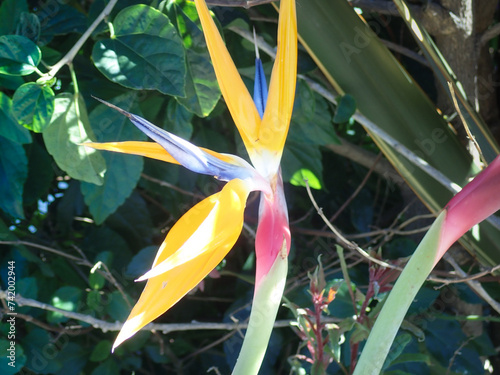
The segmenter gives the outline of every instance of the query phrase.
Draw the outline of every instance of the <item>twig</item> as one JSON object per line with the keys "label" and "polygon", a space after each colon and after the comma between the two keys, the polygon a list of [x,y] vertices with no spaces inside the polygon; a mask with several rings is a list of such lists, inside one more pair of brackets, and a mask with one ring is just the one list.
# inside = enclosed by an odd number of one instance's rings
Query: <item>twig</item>
{"label": "twig", "polygon": [[142,173],[141,177],[147,180],[155,183],[161,186],[166,187],[179,192],[185,195],[191,196],[201,200],[205,198],[205,196],[187,191],[165,181],[163,181]]}
{"label": "twig", "polygon": [[[73,248],[82,256],[79,258],[61,251],[50,247],[31,242],[19,240],[15,241],[0,241],[0,245],[25,246],[35,248],[62,256],[73,261],[77,264],[88,267],[92,269],[96,267],[96,271],[100,274],[115,287],[122,295],[127,304],[131,307],[126,296],[122,286],[118,282],[113,275],[105,263],[97,262],[101,264],[98,267],[87,259],[83,251],[78,247],[73,245]],[[99,269],[102,264],[104,270]]]}
{"label": "twig", "polygon": [[[19,306],[28,306],[43,310],[56,312],[68,318],[77,320],[91,325],[91,326],[104,332],[121,330],[123,323],[119,322],[112,323],[99,319],[97,319],[92,316],[59,309],[51,305],[29,298],[25,298],[17,293],[15,302]],[[248,322],[223,323],[201,322],[193,322],[189,323],[167,323],[163,324],[151,323],[144,327],[143,330],[148,331],[158,331],[164,334],[179,331],[212,330],[219,330],[226,331],[244,329],[248,327]],[[277,320],[274,324],[274,328],[284,328],[289,327],[293,320]],[[7,295],[6,290],[0,290],[0,299],[6,299]]]}
{"label": "twig", "polygon": [[475,138],[472,134],[459,106],[456,96],[455,90],[452,82],[447,82],[451,95],[453,104],[461,120],[465,130],[469,139],[473,144],[476,149],[481,161],[484,166],[488,165],[479,145]]}
{"label": "twig", "polygon": [[445,253],[444,258],[454,269],[457,274],[462,277],[467,284],[472,289],[498,313],[500,314],[500,304],[491,297],[482,286],[478,281],[474,280],[465,272],[461,268],[455,260],[449,253]]}
{"label": "twig", "polygon": [[422,56],[420,54],[400,45],[384,39],[380,39],[381,42],[388,48],[398,53],[414,60],[424,66],[429,68],[431,67],[428,61]]}
{"label": "twig", "polygon": [[90,26],[65,56],[55,64],[47,74],[50,77],[54,77],[61,68],[65,65],[71,63],[76,55],[84,44],[104,18],[106,18],[111,12],[113,8],[116,4],[118,0],[110,0],[110,1]]}
{"label": "twig", "polygon": [[[27,298],[25,298],[16,293],[15,303],[19,306],[28,306],[41,309],[47,311],[51,311],[56,312],[68,318],[80,321],[91,325],[93,328],[102,330],[104,332],[121,330],[123,323],[117,321],[113,323],[95,318],[89,315],[63,310],[42,302]],[[206,330],[236,330],[248,328],[248,322],[244,322],[223,323],[215,322],[202,322],[180,323],[173,323],[163,324],[151,323],[145,326],[142,330],[151,331],[158,331],[164,334],[179,331]],[[274,328],[285,328],[290,326],[293,320],[277,320],[274,324]],[[0,299],[5,300],[7,297],[6,291],[0,289]],[[338,318],[330,321],[338,322]]]}
{"label": "twig", "polygon": [[342,205],[329,220],[330,222],[334,222],[336,219],[344,210],[359,193],[363,187],[364,187],[372,173],[373,173],[375,167],[380,160],[383,153],[379,153],[376,158],[373,164],[370,168],[361,182],[357,187],[353,193],[351,195]]}
{"label": "twig", "polygon": [[[352,117],[366,129],[383,140],[417,167],[429,175],[455,195],[462,188],[452,181],[440,171],[433,167],[400,142],[379,127],[373,122],[358,111]],[[308,83],[313,91],[315,91],[327,100],[335,105],[339,105],[334,95],[324,89],[319,89],[321,86],[305,76],[297,75]],[[260,50],[273,57],[275,56],[274,49],[264,41],[260,39],[258,41]],[[249,41],[253,41],[253,34],[240,28],[232,27],[230,29]],[[500,231],[500,221],[493,216],[490,216],[487,221]]]}
{"label": "twig", "polygon": [[[420,233],[425,232],[429,229],[429,225],[424,227],[412,230],[402,230],[387,228],[373,231],[354,234],[342,234],[348,240],[364,238],[379,235],[391,236],[395,235],[399,235],[403,236],[416,234]],[[293,231],[299,233],[314,236],[329,238],[336,238],[336,234],[332,233],[333,232],[312,229],[299,227],[293,227]]]}
{"label": "twig", "polygon": [[463,348],[468,345],[470,341],[474,340],[477,337],[469,337],[468,339],[463,342],[462,343],[454,352],[453,356],[452,357],[449,361],[449,362],[445,375],[446,375],[450,374],[453,364],[457,356],[461,354],[462,353],[460,353]]}
{"label": "twig", "polygon": [[[310,187],[305,179],[307,192],[312,203],[319,215],[333,233],[335,237],[334,237],[340,245],[356,251],[364,258],[382,266],[385,267],[402,271],[404,268],[393,265],[370,256],[367,252],[354,243],[346,239],[328,220],[323,213],[321,208],[317,204],[313,196]],[[500,265],[499,265],[473,276],[468,275],[462,271],[462,275],[458,270],[457,272],[461,278],[450,279],[446,279],[430,276],[426,277],[428,281],[439,283],[446,285],[453,283],[470,282],[478,284],[481,289],[482,289],[479,282],[473,280],[500,269]],[[498,306],[500,314],[500,304],[497,304],[485,291],[486,295],[485,297],[489,299]]]}
{"label": "twig", "polygon": [[[16,313],[15,317],[27,321],[48,331],[67,334],[71,336],[75,336],[85,334],[89,332],[89,331],[93,329],[92,327],[85,327],[79,326],[65,327],[53,326],[46,323],[42,321],[36,319],[32,316],[20,313]],[[4,314],[5,313],[9,312],[8,308],[3,310]]]}
{"label": "twig", "polygon": [[236,7],[242,7],[248,9],[251,7],[260,5],[274,2],[275,0],[206,0],[207,5],[213,6]]}
{"label": "twig", "polygon": [[331,231],[333,232],[337,241],[342,245],[352,250],[356,251],[363,257],[386,268],[402,269],[393,265],[370,256],[366,251],[361,248],[356,244],[348,240],[331,224],[323,213],[322,208],[319,207],[313,196],[309,185],[307,179],[304,179],[306,185],[306,189],[310,199],[318,214]]}
{"label": "twig", "polygon": [[484,32],[480,37],[479,41],[479,45],[482,47],[483,46],[487,43],[493,38],[499,35],[500,35],[500,24],[495,24]]}
{"label": "twig", "polygon": [[84,259],[79,258],[63,252],[59,250],[49,247],[35,243],[19,240],[14,241],[0,241],[0,244],[5,245],[22,246],[26,246],[35,248],[56,254],[66,258],[74,261],[79,264],[88,266],[92,267],[91,263]]}

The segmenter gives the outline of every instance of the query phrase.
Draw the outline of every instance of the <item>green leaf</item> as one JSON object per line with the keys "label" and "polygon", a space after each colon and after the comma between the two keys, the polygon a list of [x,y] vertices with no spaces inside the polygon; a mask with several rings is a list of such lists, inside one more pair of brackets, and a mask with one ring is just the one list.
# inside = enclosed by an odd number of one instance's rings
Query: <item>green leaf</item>
{"label": "green leaf", "polygon": [[22,199],[24,184],[27,178],[28,172],[28,163],[24,148],[19,144],[0,136],[0,209],[9,215],[15,218],[24,218],[23,205]]}
{"label": "green leaf", "polygon": [[[24,337],[25,351],[27,356],[26,367],[37,374],[56,374],[61,369],[62,365],[60,358],[54,350],[57,346],[55,345],[61,345],[58,339],[52,339],[48,332],[40,328],[34,328]],[[50,352],[50,358],[43,354],[43,348],[49,348]],[[65,337],[61,335],[60,337]],[[63,342],[68,342],[60,340]]]}
{"label": "green leaf", "polygon": [[31,82],[23,85],[16,90],[13,97],[13,112],[19,123],[20,123],[27,128],[37,133],[41,133],[48,125],[54,110],[54,94],[51,88],[46,86],[40,86]]}
{"label": "green leaf", "polygon": [[95,290],[99,290],[103,288],[105,284],[106,280],[105,279],[102,275],[97,272],[91,272],[89,275],[89,284],[91,288]]}
{"label": "green leaf", "polygon": [[54,158],[59,168],[67,172],[70,177],[95,184],[102,184],[104,172],[106,167],[104,158],[96,150],[80,145],[95,139],[93,132],[88,119],[85,104],[82,98],[77,94],[73,95],[68,93],[63,93],[55,97],[54,104],[54,112],[50,123],[43,133],[43,138],[48,151]]}
{"label": "green leaf", "polygon": [[41,28],[40,20],[36,14],[30,13],[26,11],[21,13],[19,17],[19,21],[17,24],[15,35],[19,35],[24,36],[29,39],[35,42],[39,39]]}
{"label": "green leaf", "polygon": [[[20,294],[22,297],[36,300],[38,296],[38,288],[37,279],[34,277],[25,277],[20,279],[17,283],[16,288],[16,293]],[[17,312],[26,314],[32,308],[27,306],[17,307]]]}
{"label": "green leaf", "polygon": [[322,186],[320,181],[318,177],[314,175],[314,173],[307,169],[298,169],[293,175],[290,180],[290,183],[295,186],[300,186],[305,187],[307,186],[304,180],[307,180],[307,184],[314,189],[321,190]]}
{"label": "green leaf", "polygon": [[333,117],[333,122],[339,124],[348,122],[356,110],[356,102],[353,96],[348,94],[346,94],[337,99],[337,103],[338,103],[334,118]]}
{"label": "green leaf", "polygon": [[[139,181],[143,166],[143,158],[135,155],[128,155],[112,152],[102,152],[108,168],[104,177],[104,182],[102,186],[82,182],[81,189],[85,202],[88,206],[96,223],[100,224],[121,205],[128,198]],[[127,118],[115,110],[101,103],[92,112],[90,116],[91,121],[95,128],[97,140],[101,142],[136,140],[142,140],[146,138]],[[134,105],[136,96],[132,93],[123,95],[114,99],[112,103],[127,111],[137,113]]]}
{"label": "green leaf", "polygon": [[11,90],[15,90],[20,86],[25,83],[22,77],[20,76],[14,76],[2,74],[0,74],[0,87],[2,87]]}
{"label": "green leaf", "polygon": [[390,366],[390,364],[400,356],[405,348],[412,340],[412,336],[408,333],[405,332],[398,335],[395,339],[391,346],[391,350],[387,356],[386,360],[382,369],[383,370]]}
{"label": "green leaf", "polygon": [[18,76],[29,75],[35,71],[41,59],[41,52],[38,46],[29,39],[23,36],[13,35],[0,36],[0,73]]}
{"label": "green leaf", "polygon": [[193,130],[193,126],[191,122],[193,114],[184,107],[174,100],[169,100],[167,107],[167,111],[164,123],[164,128],[176,135],[184,139],[190,139],[192,135]]}
{"label": "green leaf", "polygon": [[[54,294],[51,299],[51,304],[55,307],[62,310],[76,312],[82,295],[81,289],[73,286],[65,286],[58,289]],[[65,322],[69,319],[59,312],[49,311],[47,313],[47,320],[51,323],[60,323]]]}
{"label": "green leaf", "polygon": [[119,291],[115,291],[108,295],[109,299],[108,300],[109,303],[106,306],[106,311],[110,316],[113,321],[125,321],[128,316],[131,309],[131,305],[128,305],[132,302],[129,298],[128,304],[125,300]]}
{"label": "green leaf", "polygon": [[102,340],[95,346],[91,354],[89,360],[95,362],[99,362],[103,361],[108,358],[111,353],[112,343],[108,340]]}
{"label": "green leaf", "polygon": [[120,371],[119,367],[116,362],[113,358],[108,358],[107,360],[94,369],[90,375],[119,375]]}
{"label": "green leaf", "polygon": [[304,169],[308,170],[321,181],[322,179],[322,172],[323,168],[321,160],[321,153],[317,145],[313,145],[305,144],[297,140],[288,139],[287,141],[283,155],[282,168],[283,177],[285,181],[290,181],[296,172]]}
{"label": "green leaf", "polygon": [[312,92],[308,85],[301,80],[298,80],[297,91],[298,96],[294,105],[294,110],[291,123],[289,136],[291,139],[298,140],[302,143],[307,143],[316,145],[337,144],[341,144],[335,132],[328,103],[322,98]]}
{"label": "green leaf", "polygon": [[[99,269],[105,270],[102,264],[100,267],[92,268],[89,277],[89,284],[93,289],[98,290],[102,289],[104,287],[106,280],[102,274],[97,271]],[[113,253],[110,251],[104,251],[99,253],[94,261],[96,265],[100,262],[106,265],[110,269],[111,269],[113,257]]]}
{"label": "green leaf", "polygon": [[0,92],[0,135],[16,143],[24,144],[33,142],[32,141],[31,135],[28,130],[19,125],[15,118],[13,114],[13,107],[12,100],[4,93]]}
{"label": "green leaf", "polygon": [[101,313],[103,309],[102,304],[101,292],[97,290],[90,290],[87,295],[86,300],[86,301],[88,308],[97,313]]}
{"label": "green leaf", "polygon": [[135,279],[145,274],[149,270],[150,270],[156,255],[158,251],[158,246],[149,246],[139,251],[132,259],[128,265],[126,270],[124,276],[128,278]]}
{"label": "green leaf", "polygon": [[55,375],[79,375],[83,373],[83,369],[88,361],[88,356],[89,354],[85,344],[81,345],[73,342],[62,341],[65,339],[61,339],[61,343],[55,343],[56,347],[60,349],[56,358],[59,359],[62,365],[61,368]]}
{"label": "green leaf", "polygon": [[129,88],[138,89],[155,89],[165,94],[184,96],[185,77],[186,73],[184,51],[181,40],[167,16],[155,9],[146,5],[135,5],[122,10],[113,21],[115,32],[115,38],[98,41],[93,48],[92,57],[96,67],[110,80]]}
{"label": "green leaf", "polygon": [[[19,343],[12,340],[4,339],[0,339],[0,351],[3,355],[0,358],[0,368],[2,368],[2,375],[11,375],[16,374],[19,372],[26,362],[26,356],[22,347]],[[12,352],[11,348],[14,348],[14,351]],[[9,354],[14,354],[12,356]]]}
{"label": "green leaf", "polygon": [[25,0],[6,0],[1,3],[0,9],[0,35],[13,34],[16,28],[21,13],[29,11],[27,1]]}
{"label": "green leaf", "polygon": [[57,1],[57,3],[47,3],[51,5],[44,6],[43,5],[37,15],[42,26],[39,44],[44,45],[49,43],[55,35],[62,35],[72,33],[76,33],[83,34],[87,28],[87,17],[72,6],[66,4],[62,1]]}
{"label": "green leaf", "polygon": [[[200,117],[205,117],[210,114],[219,100],[221,95],[217,80],[206,45],[205,39],[198,20],[191,20],[179,5],[175,5],[175,17],[177,24],[177,29],[182,37],[186,48],[186,63],[187,67],[186,76],[185,98],[176,97],[177,100],[188,109]],[[196,14],[194,3],[183,3],[184,9],[190,14]]]}

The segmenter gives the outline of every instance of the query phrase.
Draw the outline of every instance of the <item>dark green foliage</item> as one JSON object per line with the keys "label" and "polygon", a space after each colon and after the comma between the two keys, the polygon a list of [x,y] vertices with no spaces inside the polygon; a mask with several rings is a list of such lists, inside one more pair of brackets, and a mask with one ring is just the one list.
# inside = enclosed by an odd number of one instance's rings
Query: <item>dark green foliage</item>
{"label": "dark green foliage", "polygon": [[[48,71],[67,54],[109,2],[104,0],[29,2],[25,0],[4,0],[0,6],[0,273],[3,291],[8,287],[8,262],[15,262],[16,295],[37,304],[16,307],[15,368],[4,355],[9,347],[6,304],[1,306],[0,373],[76,375],[160,374],[205,374],[212,365],[228,374],[241,346],[241,333],[215,330],[140,332],[111,353],[111,346],[118,332],[99,328],[101,323],[124,322],[145,284],[133,282],[150,268],[158,248],[177,219],[202,198],[220,190],[222,183],[207,176],[197,176],[180,167],[136,156],[97,151],[81,145],[87,142],[108,142],[147,139],[126,117],[93,99],[101,98],[141,116],[179,136],[221,153],[238,153],[243,147],[219,90],[194,5],[186,1],[119,1],[108,17],[94,31],[71,60],[51,76]],[[300,77],[297,86],[295,106],[282,162],[293,239],[286,297],[298,308],[311,308],[307,272],[313,272],[321,253],[327,285],[337,291],[326,313],[336,321],[324,329],[330,335],[324,349],[339,362],[331,364],[327,373],[342,374],[350,365],[351,345],[364,339],[386,291],[380,291],[368,302],[367,319],[363,324],[352,319],[363,304],[368,279],[368,267],[349,254],[351,283],[343,282],[334,241],[314,212],[304,186],[306,177],[320,205],[329,216],[337,212],[363,180],[368,170],[329,151],[328,146],[340,144],[346,139],[367,151],[379,150],[352,117],[357,105],[354,97],[343,95],[336,108]],[[387,374],[430,374],[433,366],[445,372],[452,358],[451,373],[481,373],[480,357],[495,353],[487,333],[468,342],[448,305],[441,308],[442,293],[426,287],[418,296],[387,365]],[[245,229],[234,250],[198,288],[158,319],[157,323],[228,322],[247,319],[253,291],[254,257],[252,232]],[[333,221],[345,233],[356,234],[390,226],[404,206],[399,189],[379,175],[372,175],[352,202]],[[253,9],[255,23],[243,9],[215,8],[229,49],[249,88],[253,85],[254,46],[226,27],[235,25],[249,31],[253,26],[269,45],[276,46],[276,22],[277,14],[270,4]],[[304,342],[289,328],[279,328],[273,334],[261,374],[283,374],[291,370],[319,373],[317,365],[306,364],[295,352],[308,356]],[[410,255],[416,242],[402,236],[388,237],[371,233],[354,240],[366,249],[380,250],[385,258],[396,259]],[[299,50],[299,73],[316,79],[318,70],[304,50]],[[256,229],[256,196],[251,195],[245,217],[249,228]],[[481,304],[464,290],[451,288],[462,301]],[[66,313],[78,313],[101,322],[95,326]],[[273,61],[261,51],[268,79]],[[293,319],[297,316],[282,308],[278,319]]]}

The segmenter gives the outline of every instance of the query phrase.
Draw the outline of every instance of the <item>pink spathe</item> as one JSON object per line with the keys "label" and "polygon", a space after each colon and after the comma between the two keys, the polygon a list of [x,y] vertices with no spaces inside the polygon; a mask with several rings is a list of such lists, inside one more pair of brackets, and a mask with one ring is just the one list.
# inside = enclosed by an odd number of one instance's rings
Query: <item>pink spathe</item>
{"label": "pink spathe", "polygon": [[497,156],[491,163],[458,193],[449,202],[444,209],[446,211],[446,215],[441,232],[438,250],[436,256],[435,264],[438,262],[451,245],[470,229],[500,209],[500,156]]}
{"label": "pink spathe", "polygon": [[256,248],[256,284],[255,289],[257,290],[262,279],[269,271],[275,262],[283,246],[284,240],[287,254],[289,254],[291,238],[289,227],[287,208],[283,188],[283,183],[280,172],[278,172],[276,184],[272,194],[261,194],[261,199],[258,225],[255,244]]}

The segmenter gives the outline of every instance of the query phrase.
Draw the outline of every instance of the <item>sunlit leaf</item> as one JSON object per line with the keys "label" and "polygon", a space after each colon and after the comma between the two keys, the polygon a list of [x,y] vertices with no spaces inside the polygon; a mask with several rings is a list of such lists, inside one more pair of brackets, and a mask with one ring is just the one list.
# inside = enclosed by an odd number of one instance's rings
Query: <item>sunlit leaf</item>
{"label": "sunlit leaf", "polygon": [[184,51],[181,40],[167,16],[155,9],[146,5],[135,5],[122,10],[113,21],[115,36],[111,39],[100,40],[93,48],[92,57],[97,68],[110,80],[126,87],[137,89],[155,89],[165,94],[184,96],[185,77],[186,73]]}
{"label": "sunlit leaf", "polygon": [[95,184],[102,184],[105,170],[105,161],[98,151],[82,146],[81,144],[95,140],[95,137],[91,128],[89,122],[84,101],[79,95],[73,95],[68,93],[57,95],[54,101],[54,112],[50,123],[43,133],[43,138],[48,151],[54,158],[58,166],[72,177],[84,181]]}
{"label": "sunlit leaf", "polygon": [[294,173],[291,179],[290,178],[290,183],[295,186],[306,186],[306,181],[309,186],[314,189],[320,190],[322,188],[320,180],[314,174],[314,173],[307,169],[300,169]]}
{"label": "sunlit leaf", "polygon": [[[91,213],[97,223],[101,223],[121,205],[130,195],[137,184],[143,167],[143,159],[140,157],[111,152],[96,151],[102,154],[106,162],[107,170],[104,176],[104,184],[100,186],[88,183],[81,183],[81,189],[86,203],[89,207]],[[133,140],[144,140],[146,136],[132,124],[127,117],[107,106],[100,104],[90,113],[90,120],[95,131],[98,142]],[[123,95],[114,99],[113,102],[126,110],[131,110],[134,105],[136,96],[132,93]]]}
{"label": "sunlit leaf", "polygon": [[41,31],[39,44],[43,45],[47,44],[52,40],[54,36],[71,33],[84,33],[88,26],[87,24],[87,20],[84,14],[73,7],[59,0],[57,3],[47,3],[47,6],[42,6],[40,12],[37,13],[41,26]]}
{"label": "sunlit leaf", "polygon": [[19,17],[19,21],[16,26],[16,30],[15,34],[18,35],[24,36],[31,40],[35,42],[38,40],[40,34],[41,28],[40,20],[36,14],[26,11],[21,13]]}
{"label": "sunlit leaf", "polygon": [[164,128],[170,132],[184,139],[190,139],[192,135],[193,131],[193,127],[191,121],[193,117],[193,114],[183,106],[179,104],[179,102],[174,100],[170,100],[167,106],[167,110],[164,123],[165,123]]}
{"label": "sunlit leaf", "polygon": [[19,122],[32,131],[39,133],[43,131],[48,125],[54,110],[54,94],[51,88],[46,86],[40,86],[34,83],[30,82],[23,85],[16,90],[13,99],[13,112]]}
{"label": "sunlit leaf", "polygon": [[[65,286],[58,289],[53,295],[51,299],[51,304],[55,307],[62,310],[76,312],[79,307],[79,302],[82,295],[81,289],[76,287],[70,286]],[[60,323],[64,322],[69,319],[59,312],[49,311],[47,313],[47,320],[51,323]]]}
{"label": "sunlit leaf", "polygon": [[4,35],[0,37],[0,73],[19,76],[29,75],[35,71],[41,59],[41,52],[37,45],[27,38],[23,36],[13,35]]}
{"label": "sunlit leaf", "polygon": [[196,14],[194,3],[184,3],[184,9],[179,6],[174,7],[175,16],[178,30],[184,40],[184,44],[186,48],[186,97],[177,97],[178,102],[200,117],[204,117],[211,113],[218,101],[221,95],[215,74],[206,45],[204,37],[198,20],[196,24],[183,10],[186,9],[191,14]]}

